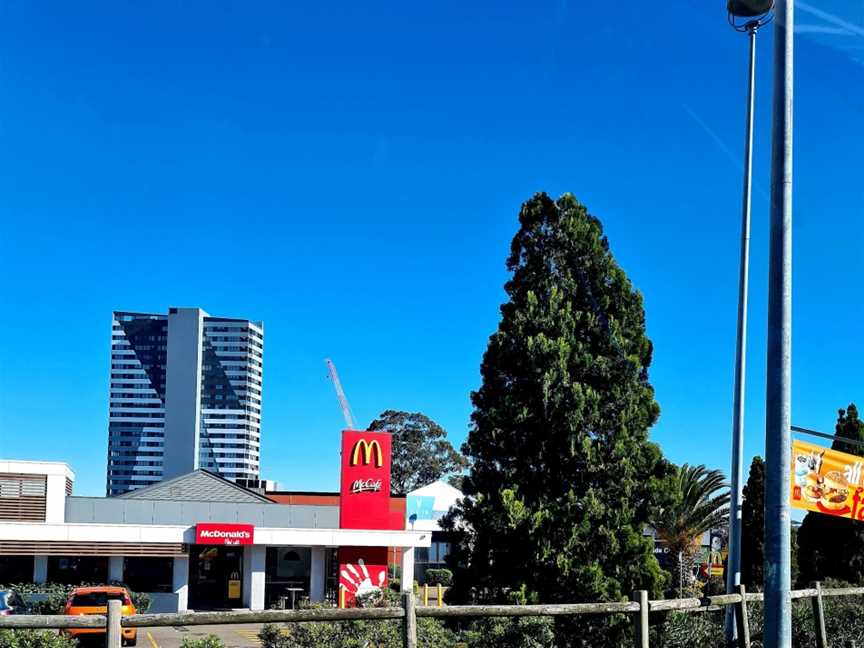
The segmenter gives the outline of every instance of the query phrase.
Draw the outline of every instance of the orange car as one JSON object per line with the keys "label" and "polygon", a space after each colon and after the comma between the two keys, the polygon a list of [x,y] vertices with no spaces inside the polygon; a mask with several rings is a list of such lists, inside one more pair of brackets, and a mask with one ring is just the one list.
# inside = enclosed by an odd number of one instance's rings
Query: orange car
{"label": "orange car", "polygon": [[[124,616],[138,613],[126,589],[118,586],[95,586],[93,587],[80,587],[73,590],[65,606],[64,615],[107,615],[107,600],[120,600],[122,604],[121,612]],[[105,629],[99,628],[75,628],[64,630],[66,635],[73,638],[88,634],[105,634]],[[137,642],[137,629],[123,627],[121,631],[122,635],[122,645],[127,646],[135,646]]]}

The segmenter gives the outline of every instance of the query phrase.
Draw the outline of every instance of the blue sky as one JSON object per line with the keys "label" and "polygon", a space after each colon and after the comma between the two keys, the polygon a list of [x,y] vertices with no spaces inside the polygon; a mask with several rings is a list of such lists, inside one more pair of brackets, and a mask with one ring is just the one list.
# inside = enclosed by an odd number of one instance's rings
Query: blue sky
{"label": "blue sky", "polygon": [[[746,37],[728,29],[721,1],[679,3],[675,13],[651,3],[552,2],[303,3],[2,3],[0,9],[0,457],[67,460],[78,473],[78,494],[104,493],[111,310],[165,311],[169,306],[199,306],[214,314],[262,319],[266,328],[262,472],[294,489],[337,489],[340,412],[323,360],[334,358],[354,412],[364,424],[386,408],[423,411],[443,424],[458,445],[465,437],[482,352],[498,321],[507,252],[521,203],[536,191],[573,192],[605,225],[614,253],[644,296],[655,358],[651,373],[663,414],[651,434],[671,459],[728,468],[736,303]],[[864,10],[836,1],[798,4],[794,258],[793,422],[831,430],[838,406],[864,401],[861,300],[864,197]],[[747,456],[763,452],[765,333],[772,29],[759,34],[747,433]]]}

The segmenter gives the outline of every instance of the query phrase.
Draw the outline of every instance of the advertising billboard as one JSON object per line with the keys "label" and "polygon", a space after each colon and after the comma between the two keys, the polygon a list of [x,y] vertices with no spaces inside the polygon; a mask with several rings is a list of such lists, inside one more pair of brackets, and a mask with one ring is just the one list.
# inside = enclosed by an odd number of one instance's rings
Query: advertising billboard
{"label": "advertising billboard", "polygon": [[864,467],[864,458],[798,440],[793,440],[792,456],[791,495],[791,505],[796,508],[831,515],[864,521],[864,482],[862,482],[862,467]]}

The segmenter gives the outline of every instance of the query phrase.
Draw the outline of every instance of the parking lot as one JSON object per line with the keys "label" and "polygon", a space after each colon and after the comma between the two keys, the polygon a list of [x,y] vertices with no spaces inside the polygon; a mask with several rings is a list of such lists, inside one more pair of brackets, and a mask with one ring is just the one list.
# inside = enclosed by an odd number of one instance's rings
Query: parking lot
{"label": "parking lot", "polygon": [[213,634],[219,637],[227,648],[256,648],[261,645],[257,635],[264,624],[243,624],[239,625],[185,626],[170,627],[139,628],[137,648],[178,648],[185,637],[196,638]]}

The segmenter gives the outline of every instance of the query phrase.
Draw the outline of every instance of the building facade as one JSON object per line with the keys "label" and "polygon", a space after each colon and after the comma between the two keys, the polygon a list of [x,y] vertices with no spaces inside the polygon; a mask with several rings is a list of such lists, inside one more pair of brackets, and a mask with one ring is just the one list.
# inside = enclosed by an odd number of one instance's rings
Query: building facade
{"label": "building facade", "polygon": [[261,411],[263,378],[263,324],[249,320],[212,317],[199,308],[170,308],[167,315],[115,311],[112,324],[107,490],[109,496],[128,492],[202,468],[234,481],[251,482],[259,479]]}
{"label": "building facade", "polygon": [[[149,593],[153,602],[150,612],[243,608],[258,610],[303,599],[345,604],[345,588],[384,586],[384,579],[375,578],[373,583],[343,583],[345,574],[364,564],[374,575],[376,553],[397,556],[404,573],[412,573],[415,548],[429,548],[430,533],[402,528],[345,528],[340,523],[340,505],[331,498],[293,496],[290,501],[278,502],[202,469],[115,497],[80,497],[71,495],[74,474],[65,463],[0,461],[0,491],[4,500],[0,513],[0,582],[63,583],[67,584],[123,582],[134,590]],[[357,508],[364,508],[369,492],[349,494]],[[411,579],[405,579],[402,589],[411,588]]]}

